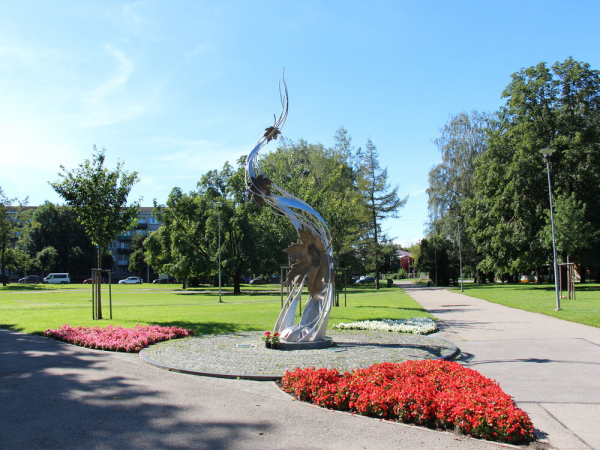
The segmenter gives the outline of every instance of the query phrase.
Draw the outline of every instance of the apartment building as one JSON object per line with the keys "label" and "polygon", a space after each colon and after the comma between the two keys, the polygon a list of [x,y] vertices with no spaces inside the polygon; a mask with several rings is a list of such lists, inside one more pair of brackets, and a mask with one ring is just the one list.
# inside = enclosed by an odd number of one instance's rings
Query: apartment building
{"label": "apartment building", "polygon": [[[139,217],[136,228],[119,235],[109,246],[109,250],[112,253],[114,262],[111,272],[111,278],[114,280],[120,280],[132,276],[138,276],[138,273],[132,273],[128,271],[129,256],[132,252],[131,246],[132,240],[134,235],[140,233],[152,233],[160,228],[160,222],[152,215],[153,207],[140,207]],[[150,282],[158,276],[149,266],[146,271],[142,276],[144,282]]]}

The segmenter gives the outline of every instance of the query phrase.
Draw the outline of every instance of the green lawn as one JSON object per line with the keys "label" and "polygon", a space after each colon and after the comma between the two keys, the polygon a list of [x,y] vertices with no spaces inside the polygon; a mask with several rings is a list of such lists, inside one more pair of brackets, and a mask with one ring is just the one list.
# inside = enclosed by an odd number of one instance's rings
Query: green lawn
{"label": "green lawn", "polygon": [[[0,286],[0,326],[28,333],[40,333],[49,328],[56,328],[64,324],[75,326],[106,326],[111,324],[129,327],[139,324],[155,324],[193,329],[196,334],[203,334],[272,329],[281,308],[279,286],[242,286],[243,295],[232,295],[232,288],[226,287],[222,289],[223,304],[218,302],[218,288],[211,287],[182,290],[180,285],[112,285],[113,320],[109,320],[108,286],[103,286],[102,302],[104,320],[92,320],[91,286],[78,284],[62,285],[14,285]],[[340,296],[340,307],[332,307],[329,326],[341,322],[388,318],[432,317],[399,288],[383,288],[378,291],[369,285],[349,287],[345,307],[343,292]]]}
{"label": "green lawn", "polygon": [[[555,287],[546,283],[541,285],[533,284],[510,285],[504,284],[494,284],[478,286],[474,284],[464,284],[464,294],[507,306],[547,315],[570,321],[597,327],[600,327],[600,284],[589,283],[576,285],[576,298],[570,300],[565,298],[561,298],[561,311],[555,311],[556,305]],[[460,287],[452,290],[460,292]]]}

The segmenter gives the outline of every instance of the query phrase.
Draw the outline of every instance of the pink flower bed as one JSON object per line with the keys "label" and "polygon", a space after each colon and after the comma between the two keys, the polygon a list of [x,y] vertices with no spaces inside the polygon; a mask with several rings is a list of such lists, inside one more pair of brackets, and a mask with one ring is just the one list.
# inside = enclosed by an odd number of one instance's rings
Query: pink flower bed
{"label": "pink flower bed", "polygon": [[440,429],[450,429],[479,438],[510,443],[525,443],[535,440],[534,429],[529,417],[525,412],[516,407],[511,397],[502,391],[497,382],[485,377],[475,370],[464,367],[457,363],[440,360],[425,360],[400,363],[383,363],[341,374],[335,369],[299,369],[285,374],[281,382],[282,389],[299,399],[324,407],[386,419],[412,423]]}
{"label": "pink flower bed", "polygon": [[137,325],[133,328],[126,328],[119,326],[110,325],[104,328],[96,326],[91,328],[83,326],[75,327],[65,324],[55,330],[49,329],[44,332],[46,336],[80,346],[89,348],[113,351],[130,352],[138,352],[143,348],[154,343],[193,335],[194,331],[176,327],[164,327],[156,325]]}

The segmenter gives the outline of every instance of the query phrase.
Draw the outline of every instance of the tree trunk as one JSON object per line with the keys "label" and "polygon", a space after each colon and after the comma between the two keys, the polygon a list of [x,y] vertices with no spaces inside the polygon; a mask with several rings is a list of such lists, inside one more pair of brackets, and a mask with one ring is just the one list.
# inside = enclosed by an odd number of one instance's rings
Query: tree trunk
{"label": "tree trunk", "polygon": [[[97,319],[99,320],[103,319],[102,314],[101,291],[101,289],[100,280],[96,280],[97,284],[93,287],[97,289]],[[102,268],[102,250],[100,245],[98,246],[97,261],[97,268],[101,270]]]}
{"label": "tree trunk", "polygon": [[2,279],[2,285],[4,286],[8,285],[6,284],[5,267],[5,254],[4,250],[2,250],[1,259],[1,263],[2,271],[1,275]]}
{"label": "tree trunk", "polygon": [[234,273],[234,281],[233,286],[234,284],[234,289],[233,293],[238,295],[241,294],[240,282],[242,265],[240,264],[239,264],[236,269]]}

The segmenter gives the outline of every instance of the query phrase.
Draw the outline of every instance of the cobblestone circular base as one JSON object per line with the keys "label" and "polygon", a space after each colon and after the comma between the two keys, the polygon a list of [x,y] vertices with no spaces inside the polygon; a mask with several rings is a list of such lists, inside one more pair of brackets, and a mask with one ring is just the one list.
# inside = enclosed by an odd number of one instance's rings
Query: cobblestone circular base
{"label": "cobblestone circular base", "polygon": [[287,370],[293,370],[298,367],[318,367],[337,368],[341,373],[383,362],[402,362],[408,360],[441,359],[451,359],[461,351],[452,343],[435,337],[394,333],[359,331],[333,331],[328,334],[334,340],[334,345],[326,349],[306,350],[281,350],[267,349],[261,339],[263,332],[246,332],[197,337],[165,341],[151,346],[140,352],[140,357],[147,362],[169,370],[200,375],[227,378],[239,378],[259,380],[279,380]]}

